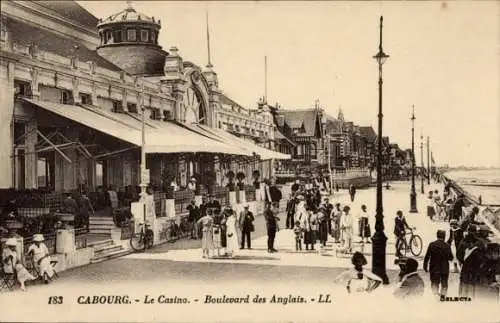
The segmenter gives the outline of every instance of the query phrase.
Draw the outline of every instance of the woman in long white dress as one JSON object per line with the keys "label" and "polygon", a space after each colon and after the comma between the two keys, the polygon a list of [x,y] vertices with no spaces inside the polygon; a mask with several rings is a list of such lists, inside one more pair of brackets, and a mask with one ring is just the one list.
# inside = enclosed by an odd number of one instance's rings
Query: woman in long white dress
{"label": "woman in long white dress", "polygon": [[21,290],[25,291],[25,282],[31,280],[35,280],[35,277],[29,273],[23,265],[19,256],[16,250],[17,242],[15,238],[8,238],[5,243],[5,247],[2,252],[2,262],[5,274],[15,274],[17,279],[21,286]]}
{"label": "woman in long white dress", "polygon": [[202,226],[202,257],[205,258],[209,257],[209,252],[214,249],[213,232],[212,233],[213,222],[213,218],[207,213],[208,214],[204,216],[197,221],[197,226]]}
{"label": "woman in long white dress", "polygon": [[308,218],[308,214],[305,205],[304,195],[299,195],[298,194],[297,199],[299,201],[296,208],[295,216],[295,220],[300,222],[300,225],[303,230],[305,230],[307,224]]}
{"label": "woman in long white dress", "polygon": [[352,240],[354,233],[354,219],[352,215],[351,213],[350,215],[350,207],[345,205],[344,210],[343,208],[344,213],[341,218],[340,224],[342,233],[343,241],[343,245],[341,249],[341,251],[345,252],[352,251]]}
{"label": "woman in long white dress", "polygon": [[230,257],[234,257],[236,252],[237,249],[238,251],[238,240],[236,226],[236,218],[232,209],[227,210],[226,226],[227,252]]}
{"label": "woman in long white dress", "polygon": [[45,283],[48,283],[48,279],[52,279],[54,275],[54,270],[50,262],[50,257],[49,252],[47,246],[43,243],[44,239],[43,234],[35,234],[33,237],[33,244],[29,248],[27,253],[32,256],[34,263],[37,268],[40,275],[44,280]]}

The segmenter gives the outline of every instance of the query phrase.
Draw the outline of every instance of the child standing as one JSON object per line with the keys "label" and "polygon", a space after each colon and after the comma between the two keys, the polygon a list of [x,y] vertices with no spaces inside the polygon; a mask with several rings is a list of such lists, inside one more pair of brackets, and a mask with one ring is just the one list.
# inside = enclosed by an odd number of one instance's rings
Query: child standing
{"label": "child standing", "polygon": [[302,250],[302,246],[303,230],[300,225],[300,221],[295,221],[295,225],[293,230],[295,235],[295,245],[296,251]]}

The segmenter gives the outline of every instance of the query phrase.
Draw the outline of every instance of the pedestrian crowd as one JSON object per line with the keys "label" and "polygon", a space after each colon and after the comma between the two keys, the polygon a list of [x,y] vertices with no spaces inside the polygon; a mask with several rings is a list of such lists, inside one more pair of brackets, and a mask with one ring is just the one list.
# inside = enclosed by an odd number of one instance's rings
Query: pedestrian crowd
{"label": "pedestrian crowd", "polygon": [[[446,298],[448,294],[448,280],[451,272],[459,273],[459,296],[467,298],[484,298],[500,300],[500,244],[490,241],[489,237],[490,229],[482,222],[478,221],[476,217],[479,213],[479,208],[468,201],[463,193],[455,193],[448,182],[444,187],[442,199],[438,190],[429,191],[427,214],[433,221],[437,215],[439,220],[449,223],[450,227],[447,240],[445,230],[439,230],[435,233],[437,239],[429,244],[424,257],[423,266],[424,271],[429,273],[432,291],[440,299]],[[400,210],[395,220],[395,228],[394,233],[397,237],[396,248],[396,254],[400,259],[404,259],[398,246],[405,234],[407,229],[411,229]]]}
{"label": "pedestrian crowd", "polygon": [[[349,205],[342,205],[339,203],[331,204],[329,197],[323,197],[321,186],[312,184],[301,184],[298,179],[292,186],[290,198],[287,202],[286,211],[287,216],[286,221],[286,228],[294,231],[296,246],[296,251],[302,251],[302,246],[304,246],[306,251],[317,251],[316,247],[319,242],[319,249],[325,247],[330,235],[336,244],[340,244],[339,252],[352,253],[354,240],[358,235],[361,243],[371,243],[370,237],[371,233],[368,215],[366,205],[362,205],[360,210],[352,212]],[[356,193],[356,187],[352,185],[349,188],[349,194],[352,202],[354,201]]]}
{"label": "pedestrian crowd", "polygon": [[500,244],[489,240],[490,229],[482,222],[477,219],[479,212],[479,207],[469,202],[463,193],[454,191],[451,185],[447,182],[443,191],[444,209],[439,203],[440,198],[438,189],[428,194],[429,205],[434,206],[436,212],[428,212],[431,218],[437,214],[444,213],[442,220],[450,224],[448,239],[444,230],[437,230],[437,240],[429,245],[424,261],[424,269],[430,273],[431,285],[434,293],[440,297],[447,297],[449,272],[459,273],[459,296],[474,298],[493,298],[500,299]]}
{"label": "pedestrian crowd", "polygon": [[[192,239],[202,238],[202,258],[216,257],[236,257],[239,244],[239,249],[252,249],[251,244],[251,236],[255,229],[254,223],[255,219],[254,215],[250,210],[249,205],[245,205],[242,211],[238,213],[230,207],[222,208],[219,202],[215,200],[212,194],[203,197],[201,203],[198,207],[194,199],[187,208],[189,212],[188,221],[190,235]],[[266,180],[263,188],[265,207],[264,214],[268,238],[268,252],[273,253],[278,251],[274,245],[275,238],[279,228],[279,202],[282,196],[281,190],[277,186],[274,181]]]}

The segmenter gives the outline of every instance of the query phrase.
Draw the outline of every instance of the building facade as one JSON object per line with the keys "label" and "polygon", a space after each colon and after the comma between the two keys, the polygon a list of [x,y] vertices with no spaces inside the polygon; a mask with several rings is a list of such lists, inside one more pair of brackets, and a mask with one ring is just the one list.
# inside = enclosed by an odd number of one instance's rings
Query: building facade
{"label": "building facade", "polygon": [[288,166],[294,169],[301,169],[307,167],[321,166],[325,164],[325,158],[326,146],[323,126],[323,111],[318,107],[310,109],[290,110],[278,110],[276,118],[278,121],[278,130],[288,138],[294,144],[292,158]]}
{"label": "building facade", "polygon": [[[184,187],[191,176],[214,172],[219,185],[224,185],[224,174],[229,170],[250,172],[253,168],[260,168],[264,177],[272,176],[272,167],[255,152],[267,153],[252,143],[243,150],[238,144],[210,129],[240,129],[239,134],[260,142],[268,149],[273,149],[274,126],[269,112],[243,109],[222,93],[218,86],[218,77],[211,65],[204,68],[183,59],[177,48],[172,46],[167,53],[157,42],[162,25],[160,21],[138,12],[131,7],[104,19],[97,19],[74,1],[3,1],[1,5],[0,94],[0,188],[32,189],[37,188],[59,191],[67,191],[79,189],[93,190],[100,186],[119,188],[138,185],[141,177],[142,118],[144,117],[146,161],[150,183],[158,187],[173,181]],[[274,156],[269,150],[268,159]]]}

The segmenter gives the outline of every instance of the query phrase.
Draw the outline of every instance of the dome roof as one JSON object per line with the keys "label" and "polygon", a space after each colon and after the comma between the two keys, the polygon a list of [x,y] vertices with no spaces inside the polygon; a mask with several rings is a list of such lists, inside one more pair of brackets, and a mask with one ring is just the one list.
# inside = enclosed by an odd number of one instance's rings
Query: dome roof
{"label": "dome roof", "polygon": [[154,17],[150,17],[144,14],[137,12],[129,3],[129,7],[122,11],[118,13],[112,15],[104,19],[99,21],[98,26],[99,27],[110,24],[131,23],[147,23],[156,25],[159,27],[161,24],[160,20],[155,20]]}

